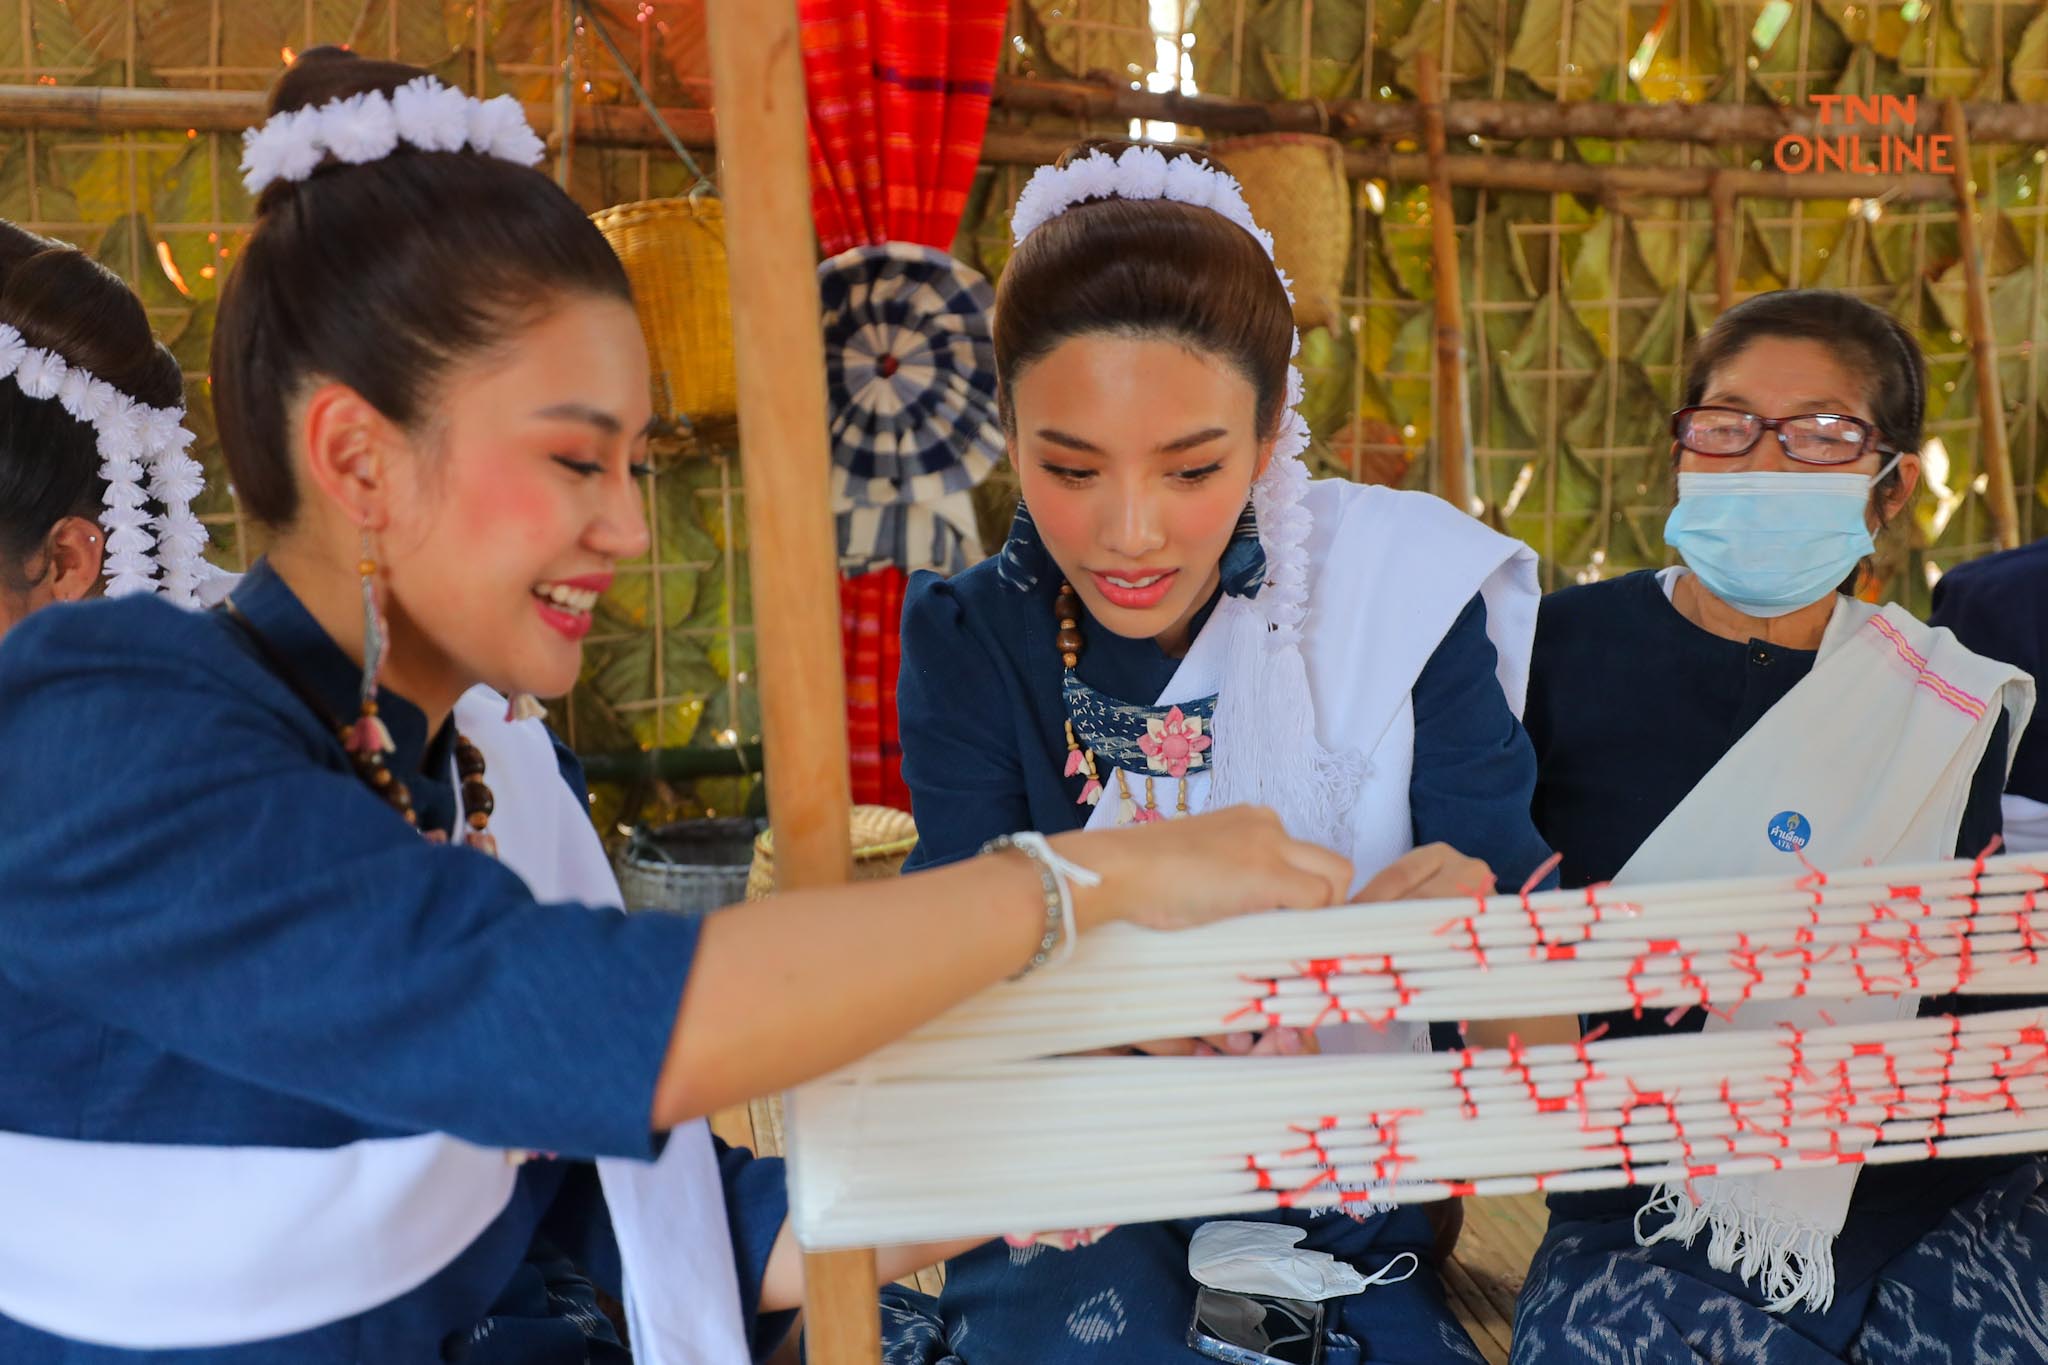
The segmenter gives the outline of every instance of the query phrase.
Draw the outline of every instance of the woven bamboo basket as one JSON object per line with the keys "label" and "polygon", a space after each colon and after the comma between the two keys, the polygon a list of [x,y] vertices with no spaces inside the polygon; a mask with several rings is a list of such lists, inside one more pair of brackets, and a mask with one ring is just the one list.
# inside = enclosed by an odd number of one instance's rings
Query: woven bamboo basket
{"label": "woven bamboo basket", "polygon": [[1353,216],[1341,145],[1333,139],[1311,134],[1268,134],[1215,142],[1208,148],[1240,183],[1256,220],[1274,235],[1276,263],[1291,279],[1295,296],[1294,315],[1299,328],[1337,327],[1341,321],[1341,293],[1351,253]]}
{"label": "woven bamboo basket", "polygon": [[657,828],[638,827],[614,860],[626,910],[659,910],[698,915],[739,901],[747,891],[753,840],[762,830],[762,822],[749,817],[686,820]]}
{"label": "woven bamboo basket", "polygon": [[737,409],[734,347],[723,211],[720,200],[708,195],[691,198],[658,199],[614,206],[592,216],[622,261],[632,285],[653,368],[654,406],[661,417],[694,421],[732,417]]}
{"label": "woven bamboo basket", "polygon": [[[918,840],[911,815],[889,807],[857,804],[849,812],[854,864],[853,875],[856,881],[884,879],[897,875]],[[774,885],[774,846],[772,829],[762,832],[754,843],[754,856],[746,887],[747,900],[758,900],[772,892]]]}

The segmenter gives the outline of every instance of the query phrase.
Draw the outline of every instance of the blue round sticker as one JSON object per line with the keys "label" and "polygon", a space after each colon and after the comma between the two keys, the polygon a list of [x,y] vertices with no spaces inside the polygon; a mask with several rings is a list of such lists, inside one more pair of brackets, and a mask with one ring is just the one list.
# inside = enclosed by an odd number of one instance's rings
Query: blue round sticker
{"label": "blue round sticker", "polygon": [[1771,843],[1778,849],[1785,852],[1798,852],[1808,844],[1812,837],[1811,825],[1803,815],[1795,811],[1784,811],[1772,817],[1768,826],[1768,836]]}

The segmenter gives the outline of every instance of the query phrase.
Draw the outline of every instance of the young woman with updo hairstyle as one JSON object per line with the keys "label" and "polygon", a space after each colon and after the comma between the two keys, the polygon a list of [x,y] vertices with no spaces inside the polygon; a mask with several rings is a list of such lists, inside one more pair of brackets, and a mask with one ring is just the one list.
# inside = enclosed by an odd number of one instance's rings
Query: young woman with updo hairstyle
{"label": "young woman with updo hairstyle", "polygon": [[[626,1358],[581,1276],[631,1291],[634,1346],[645,1360],[740,1361],[775,1349],[803,1289],[778,1165],[714,1145],[702,1116],[837,1068],[1044,956],[1067,930],[1047,890],[1067,887],[1075,930],[1132,917],[1168,929],[1267,907],[1332,903],[1352,880],[1345,857],[1286,836],[1273,814],[1245,807],[1145,831],[1074,834],[898,882],[789,895],[696,918],[622,914],[574,760],[506,698],[562,695],[577,681],[597,595],[649,546],[640,492],[651,411],[648,361],[623,269],[585,215],[544,173],[518,107],[469,101],[415,69],[326,48],[305,53],[280,80],[248,158],[271,179],[220,304],[211,370],[218,428],[237,497],[272,547],[217,611],[128,598],[36,613],[0,643],[0,1203],[0,1358],[17,1365],[148,1360],[233,1365],[456,1360],[478,1365],[573,1365]],[[73,432],[3,396],[7,570],[19,593],[89,596],[93,476]],[[177,380],[146,345],[84,326],[93,305],[74,290],[45,338],[82,336],[106,374],[169,398]],[[1151,894],[1162,865],[1191,879],[1171,900]],[[940,1252],[885,1253],[892,1276]],[[30,293],[32,273],[5,281],[5,308]],[[1082,887],[1063,859],[1101,877]]]}
{"label": "young woman with updo hairstyle", "polygon": [[[898,725],[920,838],[910,867],[951,865],[1004,829],[1070,830],[1181,823],[1223,790],[1265,789],[1293,828],[1351,859],[1362,898],[1462,895],[1526,882],[1549,856],[1527,813],[1535,761],[1517,719],[1536,607],[1530,552],[1434,497],[1306,477],[1288,367],[1296,340],[1289,299],[1233,181],[1198,153],[1088,144],[1037,176],[1017,202],[1024,232],[998,284],[993,331],[999,402],[1023,502],[1000,554],[950,579],[918,574],[906,594]],[[885,1291],[889,1359],[909,1365],[1052,1365],[1111,1358],[1123,1365],[1182,1365],[1195,1301],[1189,1221],[1121,1227],[1078,1249],[991,1245],[952,1261],[941,1297]],[[1435,1266],[1440,1227],[1418,1206],[1380,1211],[1362,1199],[1332,1210],[1260,1214],[1301,1228],[1306,1248],[1342,1259],[1372,1286],[1326,1304],[1321,1358],[1332,1364],[1480,1359],[1446,1302]],[[1287,1029],[1148,1043],[1146,1053],[1256,1053],[1427,1048],[1425,1029],[1352,1021],[1305,1033]],[[1185,895],[1195,873],[1161,865],[1159,895]]]}
{"label": "young woman with updo hairstyle", "polygon": [[[1539,830],[1561,853],[1564,886],[1768,875],[1796,878],[1837,867],[1972,858],[1995,848],[2012,740],[2027,726],[2034,686],[2020,670],[1984,658],[1902,610],[1860,600],[1876,535],[1903,515],[1919,475],[1926,388],[1921,350],[1900,323],[1863,300],[1829,290],[1787,290],[1753,297],[1722,315],[1699,341],[1671,427],[1678,496],[1665,533],[1682,564],[1559,591],[1543,601],[1526,719],[1540,765],[1533,808]],[[1551,1223],[1517,1307],[1514,1361],[1647,1365],[1705,1359],[1775,1365],[2048,1359],[2039,1292],[2048,1271],[2048,1166],[2033,1157],[1993,1157],[1785,1172],[1681,1187],[1550,1196]],[[2007,1008],[2030,1002],[1962,994],[1621,1013],[1586,1021],[1613,1037],[1664,1031],[1800,1028]]]}
{"label": "young woman with updo hairstyle", "polygon": [[[98,597],[103,591],[107,536],[100,523],[106,491],[95,429],[53,401],[28,397],[17,384],[0,382],[0,638],[30,613],[46,606]],[[71,367],[88,371],[135,401],[156,408],[183,408],[183,379],[177,363],[153,335],[140,301],[119,278],[77,249],[0,222],[0,322],[14,327],[29,346],[56,353]]]}

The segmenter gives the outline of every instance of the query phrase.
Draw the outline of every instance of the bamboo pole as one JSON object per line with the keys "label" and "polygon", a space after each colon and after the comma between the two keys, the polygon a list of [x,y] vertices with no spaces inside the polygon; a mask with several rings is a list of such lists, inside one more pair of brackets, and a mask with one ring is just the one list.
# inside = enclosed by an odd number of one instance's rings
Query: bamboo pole
{"label": "bamboo pole", "polygon": [[[995,108],[1015,113],[1064,115],[1075,120],[1120,123],[1130,119],[1168,121],[1218,134],[1313,132],[1343,138],[1422,137],[1425,128],[1419,103],[1376,100],[1262,102],[1204,93],[1154,92],[1101,82],[998,76],[993,100]],[[1815,110],[1790,106],[1672,102],[1632,104],[1580,101],[1445,100],[1443,107],[1447,138],[1479,137],[1510,141],[1584,137],[1623,140],[1678,141],[1708,144],[1771,143],[1786,135],[1830,136],[1849,131],[1839,120],[1823,126]],[[1979,143],[2048,143],[2048,105],[1973,102],[1964,107],[1972,136]],[[1944,131],[1930,103],[1915,107],[1915,122],[1891,124],[1882,131],[1902,137]]]}
{"label": "bamboo pole", "polygon": [[[989,141],[1010,151],[989,160],[1042,160],[1077,140],[1082,122],[1122,121],[1130,117],[1172,121],[1224,134],[1306,130],[1348,139],[1421,137],[1421,106],[1394,102],[1285,102],[1270,105],[1220,96],[1121,90],[1079,82],[1032,81],[1000,77],[994,107],[1015,113],[1067,115],[1078,125],[1072,130],[990,126]],[[1735,105],[1556,103],[1464,100],[1441,103],[1447,142],[1474,136],[1511,141],[1574,137],[1715,144],[1769,143],[1788,133],[1821,135],[1812,115],[1787,108]],[[0,84],[0,127],[101,132],[156,130],[238,131],[262,121],[265,92]],[[2048,143],[2048,104],[1972,104],[1964,106],[1969,135],[1975,143]],[[574,112],[577,140],[603,145],[662,146],[661,133],[637,106],[583,104]],[[1939,175],[1880,176],[1843,171],[1793,175],[1767,171],[1739,173],[1787,182],[1837,182],[1850,188],[1819,197],[1856,197],[1900,181],[1941,180]],[[685,145],[709,148],[716,134],[711,110],[673,106],[660,112]],[[550,101],[527,106],[528,119],[545,138],[561,121],[555,103]],[[1703,184],[1711,169],[1640,168]],[[1908,136],[1903,124],[1885,131]]]}
{"label": "bamboo pole", "polygon": [[[713,79],[724,126],[720,179],[727,221],[741,439],[768,779],[777,830],[776,880],[782,890],[843,883],[850,877],[850,787],[833,525],[827,482],[826,386],[808,172],[806,109],[795,0],[712,0],[707,10]],[[808,1358],[815,1365],[877,1365],[880,1353],[874,1253],[859,1250],[805,1256]]]}
{"label": "bamboo pole", "polygon": [[[157,89],[83,86],[0,85],[0,128],[100,132],[184,130],[203,132],[238,132],[261,123],[267,112],[268,92]],[[667,146],[659,131],[643,110],[632,106],[583,104],[574,107],[574,136],[580,141],[601,145]],[[685,145],[708,148],[715,144],[715,122],[709,109],[672,108],[661,111],[665,120]],[[559,100],[525,104],[527,121],[543,139],[552,138],[562,121]]]}
{"label": "bamboo pole", "polygon": [[1718,311],[1725,312],[1734,305],[1740,244],[1736,197],[1724,173],[1716,172],[1712,178],[1710,193],[1713,220],[1717,302]]}
{"label": "bamboo pole", "polygon": [[[1869,196],[1880,190],[1892,201],[1948,200],[1955,194],[1950,177],[1941,174],[1917,173],[1881,178],[1846,172],[1803,174],[1735,169],[1579,164],[1499,156],[1457,155],[1444,158],[1451,183],[1461,187],[1599,196],[1635,194],[1669,198],[1707,198],[1717,175],[1739,196],[1810,200],[1839,200]],[[1353,179],[1380,178],[1409,183],[1424,183],[1430,175],[1427,156],[1355,149],[1346,152],[1346,171]]]}
{"label": "bamboo pole", "polygon": [[1986,500],[1997,545],[2007,550],[2019,544],[2016,502],[1984,258],[1985,246],[1979,232],[1971,169],[1969,137],[1963,106],[1952,98],[1945,105],[1953,159],[1959,249],[1964,267],[1970,348],[1975,369],[1981,464],[1987,476]]}
{"label": "bamboo pole", "polygon": [[[1461,187],[1599,196],[1635,194],[1674,198],[1706,197],[1716,176],[1724,177],[1732,192],[1742,196],[1825,201],[1865,197],[1880,185],[1890,200],[1909,202],[1952,199],[1951,177],[1927,172],[1878,177],[1850,172],[1790,173],[1731,169],[1571,164],[1500,156],[1458,155],[1444,158],[1450,184]],[[266,96],[253,92],[0,85],[0,128],[100,132],[182,130],[237,132],[262,122]],[[642,109],[617,105],[580,105],[574,109],[573,139],[582,145],[666,148],[666,138]],[[981,159],[992,164],[1047,165],[1079,138],[1080,130],[989,127]],[[1427,156],[1354,147],[1345,153],[1346,173],[1353,179],[1377,178],[1425,184],[1431,173]],[[663,119],[686,147],[715,146],[716,122],[708,109],[663,109]],[[542,137],[552,140],[561,121],[555,102],[526,105],[528,120]],[[1449,115],[1457,105],[1444,104],[1446,141],[1459,135]],[[1629,110],[1652,106],[1606,106]]]}
{"label": "bamboo pole", "polygon": [[1442,113],[1442,87],[1434,54],[1424,52],[1418,56],[1429,180],[1435,295],[1435,411],[1438,494],[1461,511],[1472,512],[1474,482],[1468,412],[1460,271],[1455,234],[1455,205],[1445,157],[1445,131]]}

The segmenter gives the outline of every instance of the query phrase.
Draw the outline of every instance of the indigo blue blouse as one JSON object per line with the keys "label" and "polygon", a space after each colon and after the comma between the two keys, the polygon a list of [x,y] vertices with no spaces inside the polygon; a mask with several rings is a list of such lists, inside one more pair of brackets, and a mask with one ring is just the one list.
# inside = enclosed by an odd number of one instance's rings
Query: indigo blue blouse
{"label": "indigo blue blouse", "polygon": [[[1056,575],[1023,594],[1001,584],[992,559],[951,578],[916,574],[907,588],[898,699],[904,763],[920,840],[908,866],[934,866],[969,857],[995,835],[1028,829],[1053,834],[1084,826],[1091,808],[1077,803],[1083,779],[1067,778],[1063,668],[1055,642]],[[1144,1365],[1195,1358],[1183,1343],[1195,1289],[1186,1272],[1187,1243],[1202,1219],[1119,1227],[1094,1247],[1041,1257],[993,1243],[950,1262],[944,1294],[935,1303],[891,1288],[884,1296],[891,1358],[925,1360],[919,1333],[968,1340],[958,1355],[971,1360],[1053,1362],[1110,1359]],[[1475,597],[1450,628],[1413,686],[1414,765],[1409,794],[1416,843],[1441,840],[1489,863],[1503,885],[1519,886],[1549,855],[1529,816],[1534,755],[1500,688],[1482,601]],[[1434,1276],[1420,1273],[1397,1288],[1378,1288],[1330,1303],[1331,1360],[1466,1359],[1469,1348]],[[1249,1216],[1306,1228],[1307,1242],[1369,1273],[1400,1273],[1402,1253],[1428,1257],[1435,1232],[1421,1206],[1406,1206],[1359,1221],[1342,1212],[1287,1210]],[[1098,694],[1151,706],[1180,665],[1151,641],[1122,638],[1084,617],[1080,675]],[[1455,1026],[1444,1026],[1439,1043],[1455,1040]],[[1199,632],[1215,600],[1193,622]]]}
{"label": "indigo blue blouse", "polygon": [[[661,1139],[648,1128],[653,1095],[697,942],[695,920],[537,904],[513,871],[470,849],[430,845],[356,778],[334,730],[228,618],[132,598],[38,612],[0,643],[0,1131],[91,1141],[319,1148],[437,1130],[482,1145],[563,1153],[522,1166],[512,1201],[467,1250],[421,1287],[364,1314],[288,1338],[229,1348],[141,1353],[79,1346],[0,1318],[0,1359],[12,1365],[308,1365],[460,1359],[476,1365],[567,1365],[624,1359],[568,1260],[617,1289],[616,1253],[591,1168],[578,1158],[655,1155]],[[273,572],[260,564],[235,591],[234,603],[294,671],[298,686],[333,716],[352,717],[358,670]],[[766,1257],[787,1212],[780,1163],[720,1151],[745,1311],[765,1352],[790,1318],[754,1319]],[[457,808],[448,777],[452,727],[429,736],[422,712],[388,692],[380,702],[424,828],[449,830]],[[581,794],[581,770],[560,750],[564,779]]]}
{"label": "indigo blue blouse", "polygon": [[[1083,780],[1062,775],[1067,755],[1054,608],[1059,583],[1048,574],[1028,593],[1003,586],[991,559],[949,579],[928,573],[914,575],[906,594],[898,702],[906,782],[913,796],[919,843],[907,867],[934,866],[971,856],[990,838],[1022,829],[1058,833],[1085,825],[1090,808],[1076,803]],[[1529,816],[1529,794],[1536,778],[1533,751],[1500,690],[1483,602],[1477,596],[1462,610],[1413,686],[1414,762],[1409,794],[1416,844],[1443,841],[1489,864],[1503,887],[1518,887],[1549,855]],[[1148,639],[1128,639],[1085,619],[1078,673],[1094,690],[1122,701],[1151,705],[1181,664]],[[1199,632],[1213,600],[1193,624]]]}

